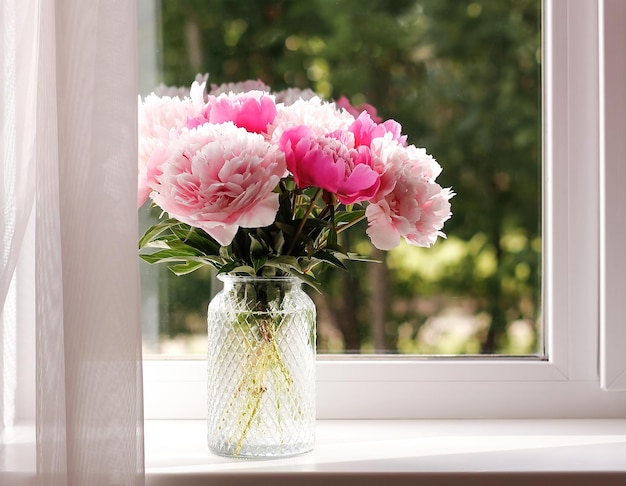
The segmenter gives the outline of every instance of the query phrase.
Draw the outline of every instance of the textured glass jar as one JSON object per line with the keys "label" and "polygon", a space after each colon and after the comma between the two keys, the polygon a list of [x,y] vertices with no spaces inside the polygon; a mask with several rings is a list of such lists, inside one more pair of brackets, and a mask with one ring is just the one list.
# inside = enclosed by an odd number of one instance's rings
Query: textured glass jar
{"label": "textured glass jar", "polygon": [[276,457],[294,455],[309,451],[314,447],[315,431],[315,385],[316,315],[314,303],[302,289],[300,279],[289,277],[270,278],[220,275],[225,288],[213,298],[208,309],[208,445],[212,452],[220,455],[240,457]]}

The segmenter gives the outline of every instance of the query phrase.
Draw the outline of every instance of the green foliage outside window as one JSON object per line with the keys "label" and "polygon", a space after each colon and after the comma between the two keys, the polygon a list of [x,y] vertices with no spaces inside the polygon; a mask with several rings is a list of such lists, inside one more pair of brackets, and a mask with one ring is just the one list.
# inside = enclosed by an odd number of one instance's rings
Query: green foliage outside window
{"label": "green foliage outside window", "polygon": [[[384,261],[382,265],[360,264],[349,272],[326,272],[326,295],[314,295],[320,316],[318,346],[321,352],[392,352],[426,354],[541,354],[541,15],[540,0],[393,0],[211,0],[161,0],[159,18],[159,68],[165,85],[187,86],[197,73],[210,72],[209,84],[259,79],[277,90],[288,87],[311,88],[326,98],[348,97],[354,105],[373,104],[384,119],[393,118],[401,123],[410,143],[427,148],[445,169],[437,180],[444,187],[452,186],[457,195],[452,201],[453,218],[446,223],[448,239],[427,250],[403,245],[388,254],[370,248],[367,241],[357,241],[358,250]],[[167,279],[161,289],[161,334],[171,336],[202,332],[206,305],[212,294],[210,274]]]}

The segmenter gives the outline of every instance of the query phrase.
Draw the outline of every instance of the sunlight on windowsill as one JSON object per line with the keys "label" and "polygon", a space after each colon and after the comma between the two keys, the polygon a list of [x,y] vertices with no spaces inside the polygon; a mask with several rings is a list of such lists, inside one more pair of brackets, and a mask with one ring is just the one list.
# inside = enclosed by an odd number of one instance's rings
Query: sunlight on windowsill
{"label": "sunlight on windowsill", "polygon": [[[361,485],[380,484],[381,479],[390,484],[456,484],[460,479],[465,484],[526,484],[549,479],[551,484],[583,484],[626,485],[626,419],[568,420],[318,420],[316,448],[310,453],[295,457],[262,461],[222,458],[210,453],[206,445],[206,429],[204,420],[148,420],[145,426],[146,486],[153,486],[205,484],[212,480],[225,484],[294,484],[313,484],[323,478],[330,485],[357,481]],[[33,425],[21,425],[4,433],[0,447],[0,484],[33,484],[35,467],[35,431]]]}
{"label": "sunlight on windowsill", "polygon": [[585,477],[601,477],[603,484],[625,484],[626,480],[626,420],[456,420],[426,421],[413,420],[371,421],[318,421],[315,451],[297,457],[260,461],[223,458],[211,454],[206,447],[205,421],[147,421],[146,426],[146,472],[148,485],[187,484],[194,484],[202,478],[240,483],[247,479],[259,484],[317,479],[336,480],[345,484],[346,479],[358,480],[360,484],[376,483],[383,474],[393,481],[422,480],[434,474],[444,484],[465,475],[480,476],[485,484],[499,484],[503,474],[512,477],[529,474],[538,479],[545,475]]}

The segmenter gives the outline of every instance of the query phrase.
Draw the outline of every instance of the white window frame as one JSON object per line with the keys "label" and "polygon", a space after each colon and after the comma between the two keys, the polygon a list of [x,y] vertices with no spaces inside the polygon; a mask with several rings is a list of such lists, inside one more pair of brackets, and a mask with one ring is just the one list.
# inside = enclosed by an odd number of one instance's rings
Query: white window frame
{"label": "white window frame", "polygon": [[604,23],[603,33],[600,37],[600,123],[601,217],[601,312],[600,375],[602,387],[607,390],[626,390],[626,321],[626,259],[624,253],[626,246],[626,228],[624,210],[626,206],[626,192],[623,187],[626,176],[626,59],[623,51],[626,46],[626,33],[623,28],[626,23],[626,3],[622,0],[604,0],[600,6],[600,17]]}
{"label": "white window frame", "polygon": [[[608,130],[609,116],[616,116],[624,128],[624,110],[618,116],[607,110],[620,87],[599,84],[608,80],[599,74],[601,65],[609,75],[616,74],[601,60],[608,59],[613,48],[623,55],[622,46],[602,41],[604,18],[609,19],[622,0],[545,0],[543,17],[544,123],[544,316],[547,359],[366,357],[319,357],[317,367],[318,418],[394,419],[399,418],[525,418],[626,417],[626,393],[619,390],[626,367],[622,321],[625,315],[626,271],[611,272],[616,250],[612,240],[619,237],[622,249],[626,240],[623,230],[617,235],[615,221],[626,212],[625,191],[603,183],[601,175],[612,176],[615,171],[624,171],[614,157],[615,146],[622,149],[617,155],[624,154],[624,134]],[[144,384],[145,418],[204,418],[206,414],[206,366],[203,359],[150,359],[144,361]],[[624,65],[618,75],[624,80]],[[600,146],[607,141],[607,151]]]}

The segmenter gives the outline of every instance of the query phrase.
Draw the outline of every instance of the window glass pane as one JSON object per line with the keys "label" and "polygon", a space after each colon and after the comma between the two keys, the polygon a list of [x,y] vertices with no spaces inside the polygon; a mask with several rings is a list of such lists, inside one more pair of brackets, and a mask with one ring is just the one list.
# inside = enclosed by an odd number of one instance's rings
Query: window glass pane
{"label": "window glass pane", "polygon": [[[388,253],[373,249],[362,230],[349,235],[351,247],[382,260],[383,264],[352,264],[349,273],[328,271],[324,276],[327,290],[323,296],[312,292],[318,308],[318,349],[320,353],[364,353],[542,355],[541,323],[541,0],[445,0],[306,0],[238,0],[202,1],[144,0],[139,2],[140,94],[147,95],[159,84],[188,87],[198,73],[209,73],[212,85],[258,78],[277,91],[289,87],[310,88],[326,98],[348,97],[354,106],[369,103],[377,108],[379,116],[399,121],[411,144],[426,148],[444,168],[437,182],[458,194],[451,200],[453,215],[444,228],[448,237],[427,250],[404,244]],[[142,263],[143,312],[146,353],[181,354],[205,353],[206,306],[219,287],[210,268],[177,278],[166,269]],[[144,229],[159,214],[144,207],[139,212]]]}

